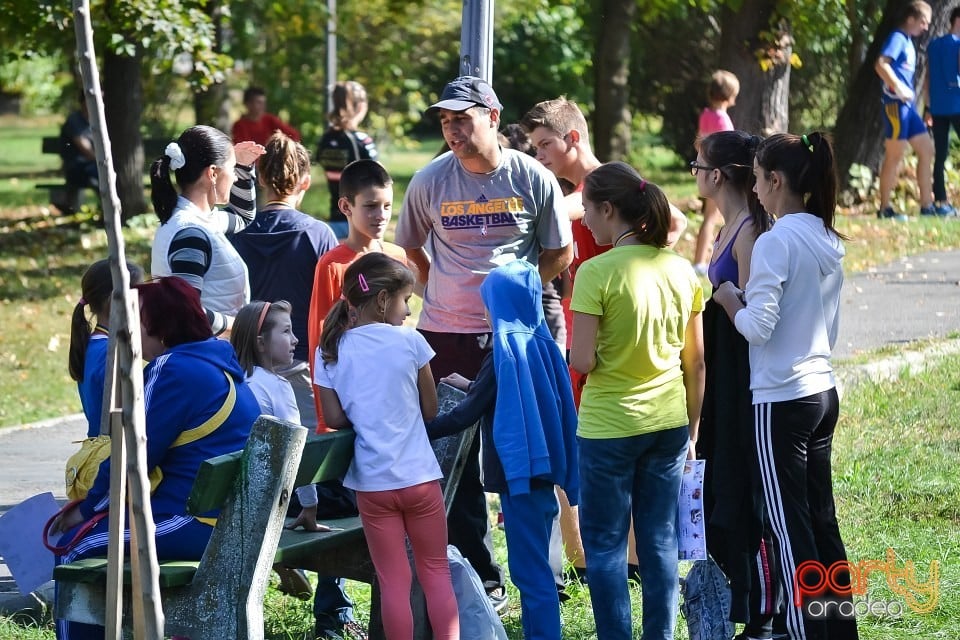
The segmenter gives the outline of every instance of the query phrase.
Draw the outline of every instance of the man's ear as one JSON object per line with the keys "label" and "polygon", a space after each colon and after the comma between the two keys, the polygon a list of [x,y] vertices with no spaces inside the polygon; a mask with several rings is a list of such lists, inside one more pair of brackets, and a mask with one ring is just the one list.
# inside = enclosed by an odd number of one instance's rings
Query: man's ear
{"label": "man's ear", "polygon": [[490,113],[491,127],[499,128],[500,120],[500,114],[499,110],[495,108],[491,108]]}
{"label": "man's ear", "polygon": [[575,145],[579,143],[581,139],[581,135],[579,131],[575,129],[573,129],[568,132],[566,137],[568,138],[571,145]]}

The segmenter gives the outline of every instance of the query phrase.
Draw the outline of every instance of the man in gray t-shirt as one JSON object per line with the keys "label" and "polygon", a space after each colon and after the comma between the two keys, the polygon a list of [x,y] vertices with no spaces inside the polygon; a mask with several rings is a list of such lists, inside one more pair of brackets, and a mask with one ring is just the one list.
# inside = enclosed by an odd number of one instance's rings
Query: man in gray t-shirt
{"label": "man in gray t-shirt", "polygon": [[444,138],[451,149],[415,174],[406,193],[396,233],[396,243],[407,250],[408,257],[419,268],[421,281],[425,284],[424,303],[418,326],[424,331],[473,334],[488,332],[478,288],[488,272],[497,266],[516,259],[525,259],[538,266],[546,283],[567,267],[572,258],[571,229],[560,187],[554,175],[529,156],[500,146],[497,138],[500,104],[488,83],[466,75],[450,83],[439,102],[430,108],[439,111]]}
{"label": "man in gray t-shirt", "polygon": [[[420,283],[425,287],[423,308],[417,325],[437,354],[431,364],[436,380],[455,372],[474,379],[485,354],[477,339],[489,332],[478,287],[488,272],[500,264],[523,258],[538,266],[543,281],[547,283],[569,266],[573,256],[571,227],[557,178],[530,156],[500,146],[497,135],[502,107],[490,84],[480,78],[462,75],[446,85],[440,100],[429,108],[439,112],[443,136],[450,150],[415,174],[406,192],[395,239],[418,270]],[[480,482],[477,456],[470,455],[449,516],[449,539],[474,566],[492,597],[503,591],[503,572],[493,559],[484,496]]]}

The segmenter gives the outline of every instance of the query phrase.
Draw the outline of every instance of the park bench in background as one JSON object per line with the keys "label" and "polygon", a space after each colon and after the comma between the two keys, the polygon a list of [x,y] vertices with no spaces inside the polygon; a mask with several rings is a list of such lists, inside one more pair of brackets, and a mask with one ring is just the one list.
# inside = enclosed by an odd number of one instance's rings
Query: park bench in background
{"label": "park bench in background", "polygon": [[[353,457],[354,431],[344,430],[308,438],[300,455],[292,432],[304,430],[266,415],[257,421],[245,451],[205,461],[187,505],[191,513],[202,513],[222,503],[223,509],[210,542],[201,562],[168,561],[160,563],[162,592],[167,634],[182,635],[198,640],[228,638],[251,640],[263,638],[263,597],[271,566],[276,563],[372,584],[370,638],[383,638],[379,592],[359,517],[320,520],[334,530],[327,532],[281,531],[291,487],[342,478]],[[106,559],[86,559],[55,568],[54,578],[58,581],[56,617],[103,625],[105,605]],[[442,482],[446,509],[450,508],[476,428],[432,442],[444,476]],[[423,594],[416,585],[411,600],[414,607],[415,638],[430,637]],[[440,411],[450,410],[464,394],[444,384],[439,387]],[[293,465],[299,463],[294,481]],[[271,430],[288,435],[270,435]]]}
{"label": "park bench in background", "polygon": [[[47,190],[48,194],[48,201],[65,213],[71,213],[80,209],[82,191],[89,187],[80,187],[66,183],[65,179],[59,182],[41,183],[35,184],[35,189]],[[148,164],[163,153],[166,141],[152,138],[144,138],[143,143],[145,160]],[[46,155],[61,155],[61,139],[56,136],[42,138],[42,153]]]}

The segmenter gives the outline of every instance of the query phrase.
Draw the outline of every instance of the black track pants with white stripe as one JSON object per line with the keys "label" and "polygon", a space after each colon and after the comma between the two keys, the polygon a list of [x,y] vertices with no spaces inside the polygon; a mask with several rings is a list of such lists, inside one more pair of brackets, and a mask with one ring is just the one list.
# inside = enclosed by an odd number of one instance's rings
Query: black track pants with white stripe
{"label": "black track pants with white stripe", "polygon": [[[854,640],[858,638],[855,617],[837,615],[838,608],[851,612],[851,596],[838,594],[831,590],[809,597],[804,586],[817,587],[805,578],[798,584],[795,580],[797,568],[813,562],[827,571],[835,562],[847,560],[837,521],[832,487],[831,468],[832,441],[839,413],[839,401],[836,389],[830,390],[795,400],[755,405],[755,434],[765,501],[778,549],[786,598],[786,625],[790,638],[796,640]],[[835,573],[835,584],[849,587],[849,572],[842,570]],[[801,573],[815,581],[820,572]]]}

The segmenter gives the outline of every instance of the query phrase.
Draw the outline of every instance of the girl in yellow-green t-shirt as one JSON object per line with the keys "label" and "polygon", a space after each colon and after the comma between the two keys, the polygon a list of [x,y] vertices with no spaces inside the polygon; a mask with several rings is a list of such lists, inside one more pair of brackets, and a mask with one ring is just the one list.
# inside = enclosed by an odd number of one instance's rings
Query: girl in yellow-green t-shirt
{"label": "girl in yellow-green t-shirt", "polygon": [[676,532],[676,510],[684,460],[693,455],[703,394],[702,286],[688,261],[665,247],[671,218],[668,201],[660,188],[644,180],[632,167],[619,161],[602,165],[587,176],[583,193],[585,223],[600,245],[613,245],[612,249],[583,263],[578,270],[571,306],[574,316],[570,364],[588,377],[581,401],[578,430],[581,482],[580,526],[586,554],[588,578],[599,640],[632,635],[626,560],[627,533],[633,516],[643,598],[643,637],[672,638],[678,599],[678,554]]}

